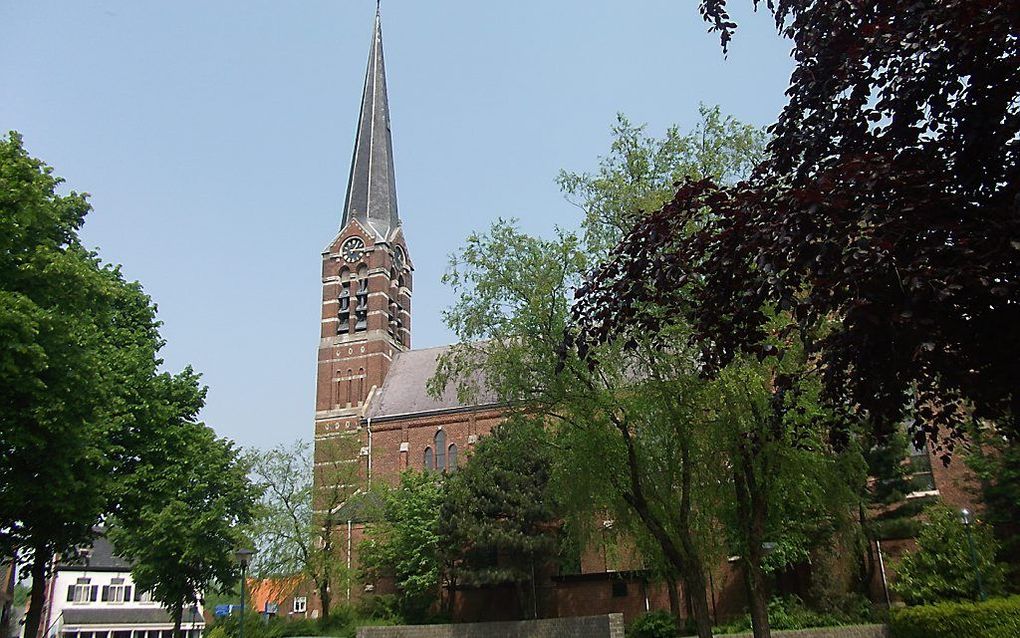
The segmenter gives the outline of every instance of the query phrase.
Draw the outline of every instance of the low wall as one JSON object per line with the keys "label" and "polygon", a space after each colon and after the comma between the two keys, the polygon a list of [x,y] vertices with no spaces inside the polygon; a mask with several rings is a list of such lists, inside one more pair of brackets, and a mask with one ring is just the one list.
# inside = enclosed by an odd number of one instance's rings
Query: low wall
{"label": "low wall", "polygon": [[[773,630],[771,634],[773,638],[889,638],[890,634],[887,625],[873,624],[871,625],[860,625],[829,627],[798,630]],[[748,632],[744,633],[719,635],[719,638],[752,638],[753,634]]]}
{"label": "low wall", "polygon": [[609,615],[505,622],[377,627],[362,627],[357,630],[357,638],[624,638],[624,626],[622,614],[607,614]]}

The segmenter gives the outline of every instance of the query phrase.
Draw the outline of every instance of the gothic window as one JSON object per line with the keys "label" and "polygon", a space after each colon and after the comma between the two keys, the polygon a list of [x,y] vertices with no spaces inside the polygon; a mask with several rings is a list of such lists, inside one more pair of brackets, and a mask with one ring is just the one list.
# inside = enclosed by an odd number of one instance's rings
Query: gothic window
{"label": "gothic window", "polygon": [[438,430],[434,438],[434,442],[436,450],[436,469],[440,471],[445,471],[447,468],[447,459],[446,436],[445,432],[442,430]]}
{"label": "gothic window", "polygon": [[451,444],[448,449],[447,456],[447,463],[449,471],[454,471],[457,467],[457,456],[458,452],[456,444]]}
{"label": "gothic window", "polygon": [[424,453],[424,469],[429,470],[435,469],[434,462],[433,451],[431,447],[426,447]]}

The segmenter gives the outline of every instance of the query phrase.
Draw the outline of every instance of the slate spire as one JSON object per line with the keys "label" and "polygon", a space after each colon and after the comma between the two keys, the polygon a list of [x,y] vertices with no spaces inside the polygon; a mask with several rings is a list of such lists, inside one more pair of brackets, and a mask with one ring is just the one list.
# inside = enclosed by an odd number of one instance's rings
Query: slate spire
{"label": "slate spire", "polygon": [[401,223],[398,217],[390,122],[385,74],[380,11],[377,3],[377,9],[355,144],[341,226],[345,227],[352,219],[356,219],[369,230],[376,232],[383,239],[387,239],[392,231]]}

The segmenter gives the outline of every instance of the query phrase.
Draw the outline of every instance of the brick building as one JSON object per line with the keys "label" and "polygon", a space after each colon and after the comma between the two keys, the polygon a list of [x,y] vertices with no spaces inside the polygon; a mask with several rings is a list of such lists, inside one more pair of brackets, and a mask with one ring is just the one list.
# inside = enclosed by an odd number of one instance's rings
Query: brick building
{"label": "brick building", "polygon": [[[380,16],[377,10],[345,202],[339,230],[322,253],[322,304],[315,415],[316,463],[322,465],[330,460],[332,438],[355,436],[361,446],[357,459],[364,480],[396,484],[401,472],[408,469],[454,469],[473,445],[502,419],[499,404],[484,394],[469,404],[461,403],[451,387],[438,399],[429,396],[425,387],[446,347],[415,350],[411,348],[411,310],[414,269],[398,210]],[[633,561],[611,560],[596,547],[586,553],[579,574],[549,577],[544,584],[542,617],[623,612],[628,621],[645,610],[670,607],[664,585],[650,581]],[[459,591],[453,611],[457,620],[512,619],[517,605],[505,603],[513,588]],[[743,606],[743,590],[737,570],[727,565],[716,571],[711,584],[710,603],[721,617],[739,613]],[[356,564],[354,549],[364,536],[365,524],[352,515],[343,530],[348,562]],[[954,486],[953,501],[966,502],[966,498],[954,490],[959,481],[936,468],[933,479]],[[336,603],[360,594],[348,587],[346,592],[333,592]],[[310,597],[307,609],[318,607]]]}

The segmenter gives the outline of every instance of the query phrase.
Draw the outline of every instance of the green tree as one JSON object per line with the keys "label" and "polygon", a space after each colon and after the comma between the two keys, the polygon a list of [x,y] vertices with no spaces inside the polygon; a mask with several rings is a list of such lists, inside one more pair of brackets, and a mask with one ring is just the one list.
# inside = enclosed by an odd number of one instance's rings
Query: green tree
{"label": "green tree", "polygon": [[133,562],[132,574],[137,586],[147,591],[169,611],[174,621],[174,635],[179,637],[184,611],[199,603],[203,591],[214,583],[229,584],[238,579],[234,550],[246,542],[243,531],[251,523],[258,494],[248,478],[249,467],[232,443],[216,436],[212,429],[194,420],[205,392],[198,385],[198,377],[188,372],[177,377],[163,376],[168,396],[190,395],[195,411],[168,421],[156,436],[151,436],[140,461],[124,479],[127,505],[118,511],[108,533],[119,554]]}
{"label": "green tree", "polygon": [[538,617],[536,576],[549,567],[558,549],[558,521],[548,488],[552,451],[544,425],[532,419],[515,418],[504,422],[478,443],[464,466],[448,477],[440,522],[441,541],[450,554],[451,575],[456,581],[475,585],[513,583],[517,589],[521,617]]}
{"label": "green tree", "polygon": [[[959,512],[937,503],[924,511],[927,520],[917,539],[917,549],[904,557],[896,570],[897,578],[892,588],[910,604],[928,604],[943,601],[975,600],[979,593],[976,568],[980,569],[982,582],[985,592],[991,595],[1001,594],[1004,589],[1004,568],[995,561],[997,546],[990,528],[981,521],[972,522],[970,540]],[[973,554],[971,548],[971,539],[973,543]]]}
{"label": "green tree", "polygon": [[33,636],[39,629],[46,577],[55,554],[68,555],[91,541],[93,525],[117,506],[113,497],[119,493],[112,479],[114,467],[136,455],[122,444],[135,431],[158,431],[160,423],[142,418],[153,392],[160,341],[154,306],[138,284],[125,281],[119,269],[105,264],[82,245],[77,235],[90,208],[85,194],[58,195],[61,182],[44,163],[29,156],[16,132],[0,140],[0,405],[4,405],[0,437],[0,553],[18,556],[30,565],[33,586],[25,633]]}
{"label": "green tree", "polygon": [[348,584],[351,576],[345,566],[346,558],[338,533],[355,504],[361,482],[358,464],[349,461],[358,457],[360,443],[353,435],[341,435],[317,443],[318,463],[314,463],[311,449],[307,442],[299,441],[290,446],[280,446],[266,452],[252,452],[249,457],[256,483],[262,494],[258,515],[253,525],[255,544],[259,549],[252,571],[264,577],[298,574],[306,575],[316,588],[321,602],[323,620],[329,619],[333,592]]}
{"label": "green tree", "polygon": [[686,178],[697,179],[709,178],[728,184],[744,179],[762,158],[767,137],[764,131],[722,114],[719,106],[710,107],[703,104],[699,106],[699,119],[689,132],[683,133],[677,125],[669,126],[661,138],[648,135],[645,125],[635,125],[621,112],[611,130],[612,140],[609,154],[599,159],[599,167],[593,172],[573,172],[561,170],[556,182],[569,200],[584,212],[584,241],[590,253],[596,260],[604,258],[643,213],[658,209],[673,196],[676,183]]}
{"label": "green tree", "polygon": [[1020,445],[994,426],[986,425],[982,427],[975,426],[971,438],[972,444],[971,451],[967,456],[967,463],[977,474],[982,482],[983,518],[992,528],[1000,547],[999,558],[1007,567],[1007,582],[1013,592],[1020,591]]}
{"label": "green tree", "polygon": [[405,620],[415,623],[424,620],[432,606],[440,598],[445,569],[439,525],[439,519],[444,497],[442,474],[431,472],[415,472],[410,470],[403,473],[398,486],[386,489],[383,494],[383,517],[368,530],[368,538],[359,545],[359,554],[365,579],[373,582],[381,577],[391,577],[397,585],[399,607]]}

